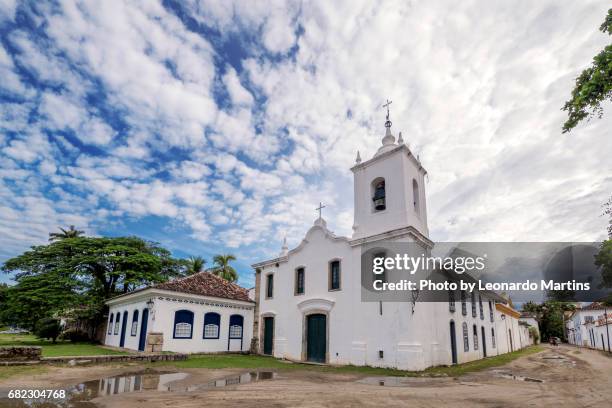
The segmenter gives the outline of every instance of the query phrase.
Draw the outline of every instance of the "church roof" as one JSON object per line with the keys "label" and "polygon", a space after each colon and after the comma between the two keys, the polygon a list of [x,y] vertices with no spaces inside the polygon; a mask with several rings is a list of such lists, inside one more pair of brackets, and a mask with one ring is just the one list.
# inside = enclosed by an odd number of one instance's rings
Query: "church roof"
{"label": "church roof", "polygon": [[251,302],[248,295],[248,290],[238,285],[220,277],[207,272],[201,272],[189,276],[158,284],[152,286],[152,288],[179,292],[203,296],[215,297],[236,300]]}

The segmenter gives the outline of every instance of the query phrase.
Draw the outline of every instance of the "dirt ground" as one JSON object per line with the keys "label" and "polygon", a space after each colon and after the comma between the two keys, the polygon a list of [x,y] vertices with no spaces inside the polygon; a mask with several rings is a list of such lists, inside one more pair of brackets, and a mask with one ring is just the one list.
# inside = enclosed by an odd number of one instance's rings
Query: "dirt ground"
{"label": "dirt ground", "polygon": [[[612,399],[612,357],[607,357],[596,351],[563,346],[552,348],[547,346],[544,352],[520,358],[505,366],[474,373],[457,378],[403,378],[401,386],[380,386],[378,382],[386,378],[365,379],[363,375],[321,373],[310,370],[281,370],[275,379],[230,386],[192,391],[151,391],[121,394],[96,398],[92,401],[101,408],[222,407],[393,407],[564,407],[610,407]],[[14,387],[29,388],[70,385],[91,379],[137,371],[142,367],[136,365],[129,367],[94,367],[54,368],[47,373],[35,376],[11,379],[0,382],[0,388]],[[201,384],[230,375],[243,373],[250,370],[229,369],[225,370],[183,369],[191,375],[172,384],[178,388]],[[520,376],[530,378],[521,381]]]}

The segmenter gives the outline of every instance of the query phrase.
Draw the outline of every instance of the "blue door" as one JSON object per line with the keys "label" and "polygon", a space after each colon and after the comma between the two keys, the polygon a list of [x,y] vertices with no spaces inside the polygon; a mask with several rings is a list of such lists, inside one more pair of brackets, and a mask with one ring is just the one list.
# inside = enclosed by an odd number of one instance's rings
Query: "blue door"
{"label": "blue door", "polygon": [[124,311],[123,316],[122,326],[121,328],[120,347],[124,347],[127,324],[128,312],[126,311]]}
{"label": "blue door", "polygon": [[145,345],[147,332],[148,318],[149,313],[148,309],[144,308],[142,315],[141,328],[140,333],[138,350],[140,351],[144,351],[145,349]]}
{"label": "blue door", "polygon": [[326,316],[322,314],[313,314],[308,316],[307,317],[307,331],[306,335],[307,341],[307,360],[313,362],[326,363]]}

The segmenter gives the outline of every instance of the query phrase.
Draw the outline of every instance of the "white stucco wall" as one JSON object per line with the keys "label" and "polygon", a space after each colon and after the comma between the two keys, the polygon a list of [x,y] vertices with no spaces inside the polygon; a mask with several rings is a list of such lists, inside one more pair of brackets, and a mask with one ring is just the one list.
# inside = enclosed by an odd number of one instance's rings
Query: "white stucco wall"
{"label": "white stucco wall", "polygon": [[[163,351],[190,353],[225,352],[230,351],[249,351],[252,335],[254,303],[248,302],[199,296],[176,292],[155,290],[148,289],[128,297],[111,300],[109,307],[109,313],[115,314],[120,311],[122,317],[124,310],[128,312],[128,322],[124,347],[130,349],[137,350],[142,322],[142,313],[148,299],[154,299],[154,306],[149,316],[147,332],[163,333]],[[175,313],[180,310],[188,310],[194,313],[194,320],[191,338],[174,338],[174,323]],[[214,312],[220,314],[220,322],[219,339],[203,339],[204,314],[209,312]],[[243,319],[242,341],[238,339],[229,339],[229,323],[231,315],[241,315]],[[106,334],[105,344],[119,347],[121,334],[121,324],[118,334]],[[139,323],[136,335],[132,337],[130,332],[132,315],[135,309],[139,309]]]}
{"label": "white stucco wall", "polygon": [[[469,296],[466,302],[467,314],[463,316],[459,291],[455,295],[456,303],[455,312],[450,312],[448,302],[417,302],[412,313],[412,302],[382,302],[382,315],[379,302],[361,302],[361,250],[359,246],[351,247],[346,239],[335,238],[321,225],[315,225],[307,234],[303,244],[289,254],[285,260],[261,268],[260,313],[260,346],[263,341],[263,316],[275,317],[274,356],[294,360],[305,360],[305,315],[323,311],[328,317],[328,362],[332,364],[349,364],[399,368],[413,370],[421,370],[430,366],[451,364],[450,320],[454,320],[456,324],[457,356],[459,364],[484,357],[481,327],[485,328],[486,351],[489,356],[497,354],[491,338],[491,328],[495,326],[490,320],[488,298],[483,296],[483,316],[481,320],[477,296],[476,317],[472,317],[471,300]],[[328,290],[329,264],[332,260],[341,260],[341,291]],[[305,287],[304,294],[295,295],[295,270],[301,267],[305,268]],[[266,276],[270,274],[274,275],[274,291],[272,299],[266,297]],[[469,351],[465,352],[463,346],[462,325],[464,321],[468,323],[469,337]],[[473,324],[477,327],[479,348],[474,350]],[[379,350],[383,350],[383,358],[379,358]]]}

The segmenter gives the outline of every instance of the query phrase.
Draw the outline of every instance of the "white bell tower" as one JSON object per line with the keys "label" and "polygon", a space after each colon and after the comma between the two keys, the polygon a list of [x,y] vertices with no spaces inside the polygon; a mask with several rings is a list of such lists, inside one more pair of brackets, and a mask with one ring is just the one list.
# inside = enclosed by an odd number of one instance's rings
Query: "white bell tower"
{"label": "white bell tower", "polygon": [[404,142],[401,133],[397,142],[391,131],[391,122],[389,118],[389,106],[392,102],[388,101],[383,106],[387,108],[387,113],[385,125],[385,134],[382,140],[382,145],[371,159],[362,162],[359,152],[357,154],[356,164],[351,169],[354,174],[354,214],[353,239],[365,238],[381,234],[390,233],[410,227],[415,229],[421,234],[428,238],[428,233],[424,179],[426,171]]}

